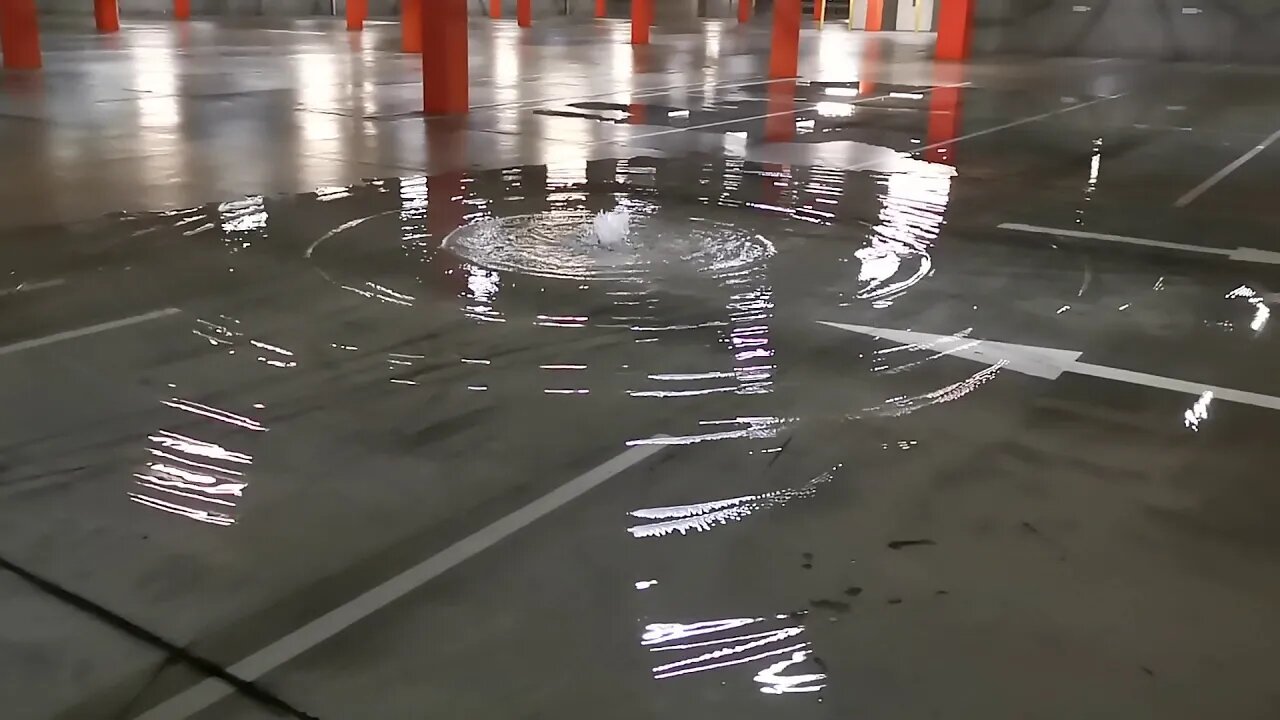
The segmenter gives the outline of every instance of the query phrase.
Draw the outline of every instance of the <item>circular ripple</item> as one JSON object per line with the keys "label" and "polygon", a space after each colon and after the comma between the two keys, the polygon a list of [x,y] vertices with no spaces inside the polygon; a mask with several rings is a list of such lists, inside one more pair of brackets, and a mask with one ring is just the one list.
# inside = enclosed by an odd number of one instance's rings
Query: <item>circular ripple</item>
{"label": "circular ripple", "polygon": [[484,219],[459,228],[446,237],[442,247],[469,262],[493,270],[554,278],[575,279],[642,279],[680,273],[724,277],[747,272],[775,254],[774,245],[764,237],[725,221],[690,215],[652,204],[630,201],[624,205],[631,215],[630,233],[625,244],[617,249],[599,247],[588,239],[595,212],[586,208],[558,208],[536,213]]}

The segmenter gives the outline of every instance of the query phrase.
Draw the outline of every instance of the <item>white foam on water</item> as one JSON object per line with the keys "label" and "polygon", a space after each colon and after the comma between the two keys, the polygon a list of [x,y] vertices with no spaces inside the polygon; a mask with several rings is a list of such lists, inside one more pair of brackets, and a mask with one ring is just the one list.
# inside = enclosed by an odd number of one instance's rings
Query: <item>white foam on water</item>
{"label": "white foam on water", "polygon": [[611,211],[598,213],[592,220],[591,228],[584,238],[586,242],[597,247],[615,250],[627,249],[631,225],[631,213],[626,207],[618,207]]}

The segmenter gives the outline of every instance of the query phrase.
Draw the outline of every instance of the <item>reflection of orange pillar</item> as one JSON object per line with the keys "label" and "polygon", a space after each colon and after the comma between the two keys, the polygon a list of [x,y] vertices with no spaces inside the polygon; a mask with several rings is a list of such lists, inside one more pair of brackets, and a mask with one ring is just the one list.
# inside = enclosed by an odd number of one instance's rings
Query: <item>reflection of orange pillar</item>
{"label": "reflection of orange pillar", "polygon": [[120,31],[119,9],[116,0],[94,0],[94,11],[96,27],[98,31],[108,33]]}
{"label": "reflection of orange pillar", "polygon": [[773,142],[785,142],[793,140],[795,136],[796,122],[794,113],[796,85],[793,81],[769,84],[767,92],[766,116],[764,120],[764,136],[766,141]]}
{"label": "reflection of orange pillar", "polygon": [[368,13],[368,0],[347,0],[346,5],[346,17],[347,29],[350,31],[359,31],[363,29],[364,23]]}
{"label": "reflection of orange pillar", "polygon": [[[415,213],[401,213],[403,228],[406,238],[410,233],[417,234],[424,228],[439,243],[464,222],[467,209],[465,202],[468,189],[467,176],[464,171],[467,164],[467,147],[465,139],[465,127],[460,127],[451,120],[435,119],[426,122],[426,143],[432,170],[426,181],[427,205],[425,217],[414,217]],[[438,274],[439,286],[460,294],[467,292],[467,277],[453,253],[438,252],[430,264],[432,271]],[[420,223],[426,226],[414,227]]]}
{"label": "reflection of orange pillar", "polygon": [[607,0],[596,0],[595,5],[595,10],[594,14],[595,18],[604,18],[607,14]]}
{"label": "reflection of orange pillar", "polygon": [[753,7],[753,0],[738,0],[737,6],[738,14],[737,12],[739,23],[747,23],[751,18]]}
{"label": "reflection of orange pillar", "polygon": [[465,175],[460,169],[431,174],[427,179],[428,210],[426,215],[427,229],[435,238],[442,239],[462,225],[466,212],[464,200],[466,190]]}
{"label": "reflection of orange pillar", "polygon": [[943,60],[962,60],[968,57],[973,20],[974,0],[941,0],[935,58]]}
{"label": "reflection of orange pillar", "polygon": [[401,27],[402,41],[401,48],[404,53],[422,53],[423,4],[423,0],[401,0]]}
{"label": "reflection of orange pillar", "polygon": [[628,105],[628,124],[637,125],[645,125],[647,117],[647,108],[645,105],[633,102]]}
{"label": "reflection of orange pillar", "polygon": [[450,114],[467,113],[469,106],[467,0],[432,0],[431,13],[420,16],[417,34],[423,50],[424,111],[428,114]]}
{"label": "reflection of orange pillar", "polygon": [[39,69],[42,65],[39,38],[39,28],[35,0],[1,0],[0,5],[0,49],[3,55],[3,67],[11,69]]}
{"label": "reflection of orange pillar", "polygon": [[775,0],[773,10],[774,14],[770,58],[769,78],[786,78],[798,76],[798,49],[802,12],[800,0]]}
{"label": "reflection of orange pillar", "polygon": [[532,23],[532,5],[531,0],[517,0],[517,15],[518,25],[522,27],[531,27]]}
{"label": "reflection of orange pillar", "polygon": [[[789,190],[791,166],[773,163],[764,163],[761,167],[761,178],[764,183],[763,195],[767,203],[781,208],[786,200],[786,195]],[[788,178],[784,182],[783,178]]]}
{"label": "reflection of orange pillar", "polygon": [[489,5],[489,14],[492,19],[500,19],[503,15],[503,0],[490,0]]}
{"label": "reflection of orange pillar", "polygon": [[864,42],[863,46],[858,75],[859,79],[859,94],[864,97],[873,95],[876,89],[879,72],[881,46],[877,41]]}
{"label": "reflection of orange pillar", "polygon": [[631,0],[631,44],[650,44],[650,27],[653,16],[652,0]]}
{"label": "reflection of orange pillar", "polygon": [[884,11],[883,4],[884,0],[868,0],[867,4],[866,15],[865,30],[870,31],[881,31],[883,27],[883,19]]}
{"label": "reflection of orange pillar", "polygon": [[[949,143],[959,136],[961,125],[961,87],[937,87],[930,92],[929,115],[926,144],[932,147],[941,143]],[[954,165],[955,161],[952,144],[948,144],[930,148],[923,153],[926,160]]]}

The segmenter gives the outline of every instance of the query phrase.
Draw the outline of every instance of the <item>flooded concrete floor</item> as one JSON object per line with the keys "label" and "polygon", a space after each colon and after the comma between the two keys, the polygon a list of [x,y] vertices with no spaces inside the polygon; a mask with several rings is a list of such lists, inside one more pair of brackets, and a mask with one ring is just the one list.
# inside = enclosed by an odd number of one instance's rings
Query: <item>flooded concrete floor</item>
{"label": "flooded concrete floor", "polygon": [[[1275,73],[1263,69],[1063,60],[934,66],[921,38],[806,29],[800,82],[764,81],[766,29],[711,21],[700,34],[659,34],[652,49],[629,48],[625,23],[472,26],[474,112],[467,119],[421,119],[416,59],[396,53],[396,26],[382,23],[355,37],[328,23],[133,25],[111,38],[68,23],[47,26],[44,75],[1,75],[0,322],[0,696],[7,718],[934,718],[1274,718],[1280,709],[1273,669],[1280,642],[1280,492],[1273,481],[1280,393],[1271,311],[1280,293],[1274,182],[1280,164]],[[593,218],[627,209],[627,239],[606,249],[591,244]]]}

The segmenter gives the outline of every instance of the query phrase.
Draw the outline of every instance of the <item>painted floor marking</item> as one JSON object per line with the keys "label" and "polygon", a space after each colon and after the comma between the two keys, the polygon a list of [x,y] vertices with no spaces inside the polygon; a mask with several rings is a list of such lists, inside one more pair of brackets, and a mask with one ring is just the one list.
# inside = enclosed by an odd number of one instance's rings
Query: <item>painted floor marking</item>
{"label": "painted floor marking", "polygon": [[1148,386],[1194,395],[1202,395],[1208,391],[1216,399],[1280,410],[1280,397],[1227,388],[1088,363],[1080,362],[1081,352],[960,337],[823,321],[817,321],[823,325],[906,344],[923,346],[930,350],[988,364],[1003,363],[1005,368],[1041,378],[1055,379],[1065,372]]}
{"label": "painted floor marking", "polygon": [[[254,681],[376,612],[594,488],[664,449],[665,445],[643,445],[632,447],[521,508],[468,536],[394,577],[291,632],[228,668],[229,673],[248,681]],[[215,678],[208,678],[137,716],[135,720],[183,720],[211,706],[235,691],[230,686]]]}
{"label": "painted floor marking", "polygon": [[0,356],[6,355],[60,342],[146,322],[180,313],[178,308],[167,308],[134,316],[24,341],[0,347]]}
{"label": "painted floor marking", "polygon": [[1128,236],[1065,229],[1061,229],[1015,223],[1003,223],[997,227],[1002,229],[1030,233],[1082,239],[1097,240],[1189,252],[1218,255],[1237,261],[1273,264],[1280,264],[1280,252],[1276,252],[1243,247],[1232,248],[1220,248],[1155,240]]}
{"label": "painted floor marking", "polygon": [[1174,203],[1175,207],[1185,207],[1194,201],[1217,184],[1262,152],[1269,146],[1280,139],[1280,130],[1277,131],[1205,181],[1181,197]]}

